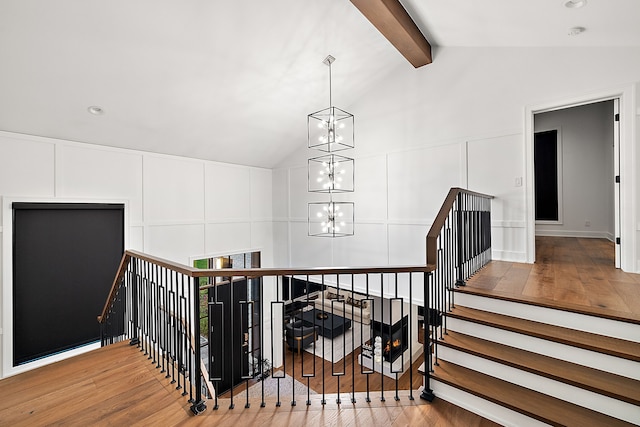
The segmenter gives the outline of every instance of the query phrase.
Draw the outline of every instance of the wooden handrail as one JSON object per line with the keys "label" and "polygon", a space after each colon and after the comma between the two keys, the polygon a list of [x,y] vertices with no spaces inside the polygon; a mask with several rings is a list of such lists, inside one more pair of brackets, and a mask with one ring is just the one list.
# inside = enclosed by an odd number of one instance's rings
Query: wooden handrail
{"label": "wooden handrail", "polygon": [[257,268],[235,269],[198,269],[132,250],[127,250],[126,254],[181,273],[191,277],[247,277],[251,278],[267,276],[276,276],[280,275],[289,276],[297,275],[301,276],[312,275],[316,275],[378,273],[411,272],[429,272],[433,269],[426,265],[412,266],[357,267],[318,267],[296,268]]}
{"label": "wooden handrail", "polygon": [[122,258],[115,278],[106,301],[103,309],[101,315],[98,316],[98,322],[102,324],[104,319],[105,319],[109,309],[116,297],[119,285],[122,280],[127,269],[131,259],[131,255],[125,252]]}
{"label": "wooden handrail", "polygon": [[465,194],[478,196],[490,199],[495,198],[493,196],[471,191],[457,187],[452,187],[449,191],[426,237],[426,264],[434,269],[437,263],[437,239],[454,204],[459,194]]}
{"label": "wooden handrail", "polygon": [[[127,250],[123,256],[117,274],[102,312],[97,321],[101,323],[105,320],[110,306],[115,299],[117,291],[132,258],[137,258],[182,274],[189,277],[240,277],[255,278],[267,276],[294,276],[337,275],[373,273],[430,272],[435,270],[435,266],[424,265],[414,266],[357,267],[321,267],[299,268],[259,268],[237,269],[199,269],[133,250]],[[217,286],[226,283],[226,281],[212,285]]]}

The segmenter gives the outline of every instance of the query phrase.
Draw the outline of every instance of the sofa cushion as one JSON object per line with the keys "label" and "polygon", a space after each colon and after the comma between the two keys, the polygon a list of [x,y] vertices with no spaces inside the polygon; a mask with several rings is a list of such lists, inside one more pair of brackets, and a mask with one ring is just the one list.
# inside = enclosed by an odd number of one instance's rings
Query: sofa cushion
{"label": "sofa cushion", "polygon": [[358,299],[355,299],[351,297],[348,297],[346,301],[347,304],[352,305],[355,307],[360,308],[366,309],[368,304],[367,305],[367,301],[362,301]]}
{"label": "sofa cushion", "polygon": [[326,298],[332,300],[330,299],[335,299],[340,300],[344,299],[344,296],[340,294],[331,292],[332,291],[327,291],[326,294]]}

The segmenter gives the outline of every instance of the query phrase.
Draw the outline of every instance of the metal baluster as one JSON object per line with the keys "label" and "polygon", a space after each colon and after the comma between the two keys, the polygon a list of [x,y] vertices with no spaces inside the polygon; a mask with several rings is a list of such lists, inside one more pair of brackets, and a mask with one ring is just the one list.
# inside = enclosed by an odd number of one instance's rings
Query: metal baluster
{"label": "metal baluster", "polygon": [[429,331],[430,325],[430,316],[427,315],[430,304],[429,292],[430,290],[430,281],[431,273],[425,271],[424,276],[424,292],[423,311],[425,314],[425,326],[423,351],[424,367],[423,390],[420,397],[430,402],[436,397],[430,387],[430,377],[433,370],[432,366],[431,345],[431,339]]}
{"label": "metal baluster", "polygon": [[[381,308],[380,337],[382,338],[383,323],[384,315],[384,276],[381,272],[381,295],[380,304]],[[380,400],[384,402],[385,401],[384,392],[384,367],[382,359],[380,363],[381,367],[381,398]],[[374,361],[375,363],[375,358]]]}
{"label": "metal baluster", "polygon": [[[373,343],[375,338],[373,328],[373,319],[375,319],[375,309],[374,302],[369,293],[369,273],[366,273],[366,283],[365,281],[367,303],[370,309],[370,326],[369,326],[371,349],[373,349]],[[375,361],[371,353],[372,359],[372,367],[369,371],[364,371],[364,367],[361,363],[361,374],[364,374],[366,377],[366,402],[369,403],[371,402],[370,395],[370,377],[374,372],[373,368]],[[361,326],[361,342],[363,342],[363,338],[362,325]]]}
{"label": "metal baluster", "polygon": [[412,279],[413,277],[413,272],[408,272],[409,282],[409,328],[408,332],[409,346],[409,360],[410,358],[409,367],[410,365],[409,372],[410,385],[409,387],[410,391],[409,400],[414,400],[413,393],[413,340],[412,342],[413,323],[412,319],[413,319],[412,311],[413,301],[412,293],[413,283]]}

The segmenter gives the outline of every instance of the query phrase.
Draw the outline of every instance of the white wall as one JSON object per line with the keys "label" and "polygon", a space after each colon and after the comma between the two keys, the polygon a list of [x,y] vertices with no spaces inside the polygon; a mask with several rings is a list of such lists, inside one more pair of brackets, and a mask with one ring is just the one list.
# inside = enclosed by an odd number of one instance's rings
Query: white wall
{"label": "white wall", "polygon": [[[389,264],[425,263],[424,237],[449,187],[459,186],[494,195],[492,222],[494,258],[526,262],[528,253],[526,178],[528,166],[525,162],[525,114],[527,107],[597,94],[612,88],[633,87],[640,77],[640,47],[609,47],[604,48],[436,48],[433,64],[416,70],[410,67],[400,67],[390,74],[381,75],[379,80],[350,105],[336,105],[354,114],[356,142],[355,154],[356,186],[354,195],[356,218],[355,237],[328,240],[307,237],[305,208],[311,197],[306,191],[306,159],[312,155],[303,141],[300,149],[282,162],[274,173],[274,204],[278,210],[274,246],[288,248],[285,260],[292,266],[313,265],[349,265],[353,263],[375,265],[385,261]],[[640,223],[632,197],[628,197],[625,207],[640,232]],[[633,151],[637,144],[635,126],[625,126],[625,134]],[[640,196],[635,170],[626,169],[633,194]],[[623,101],[636,112],[636,99],[631,95]],[[633,249],[633,260],[640,250]]]}
{"label": "white wall", "polygon": [[[614,214],[613,195],[614,187],[613,164],[613,101],[604,102],[537,114],[535,118],[534,128],[535,132],[557,129],[562,145],[562,157],[563,187],[562,208],[563,216],[561,224],[536,224],[536,235],[563,236],[614,238]],[[588,220],[590,225],[585,225]]]}
{"label": "white wall", "polygon": [[[31,198],[35,200],[75,200],[82,201],[121,200],[126,202],[128,219],[126,248],[137,250],[188,265],[190,258],[210,254],[230,253],[247,250],[260,250],[264,267],[273,266],[272,236],[272,170],[147,153],[10,133],[0,131],[0,196],[5,200],[17,198]],[[7,309],[12,281],[9,274],[11,261],[6,249],[1,258],[0,271],[3,307],[1,312],[3,339],[13,326]],[[5,250],[12,240],[7,228],[11,220],[11,209],[6,207],[0,211],[0,232]],[[12,363],[0,357],[1,377],[9,374],[7,367]],[[2,355],[10,355],[4,338]]]}

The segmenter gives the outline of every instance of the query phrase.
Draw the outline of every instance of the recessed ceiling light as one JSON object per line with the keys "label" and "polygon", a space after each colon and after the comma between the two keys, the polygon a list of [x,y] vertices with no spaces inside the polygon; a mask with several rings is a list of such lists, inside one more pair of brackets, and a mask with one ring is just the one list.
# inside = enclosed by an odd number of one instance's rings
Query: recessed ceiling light
{"label": "recessed ceiling light", "polygon": [[567,34],[570,36],[576,36],[580,34],[585,31],[585,28],[583,27],[571,27],[573,28],[569,28]]}
{"label": "recessed ceiling light", "polygon": [[575,9],[583,7],[587,4],[587,0],[568,0],[564,2],[564,6],[568,8]]}
{"label": "recessed ceiling light", "polygon": [[91,106],[87,108],[88,112],[94,115],[100,115],[104,114],[104,110],[101,107],[97,106]]}

